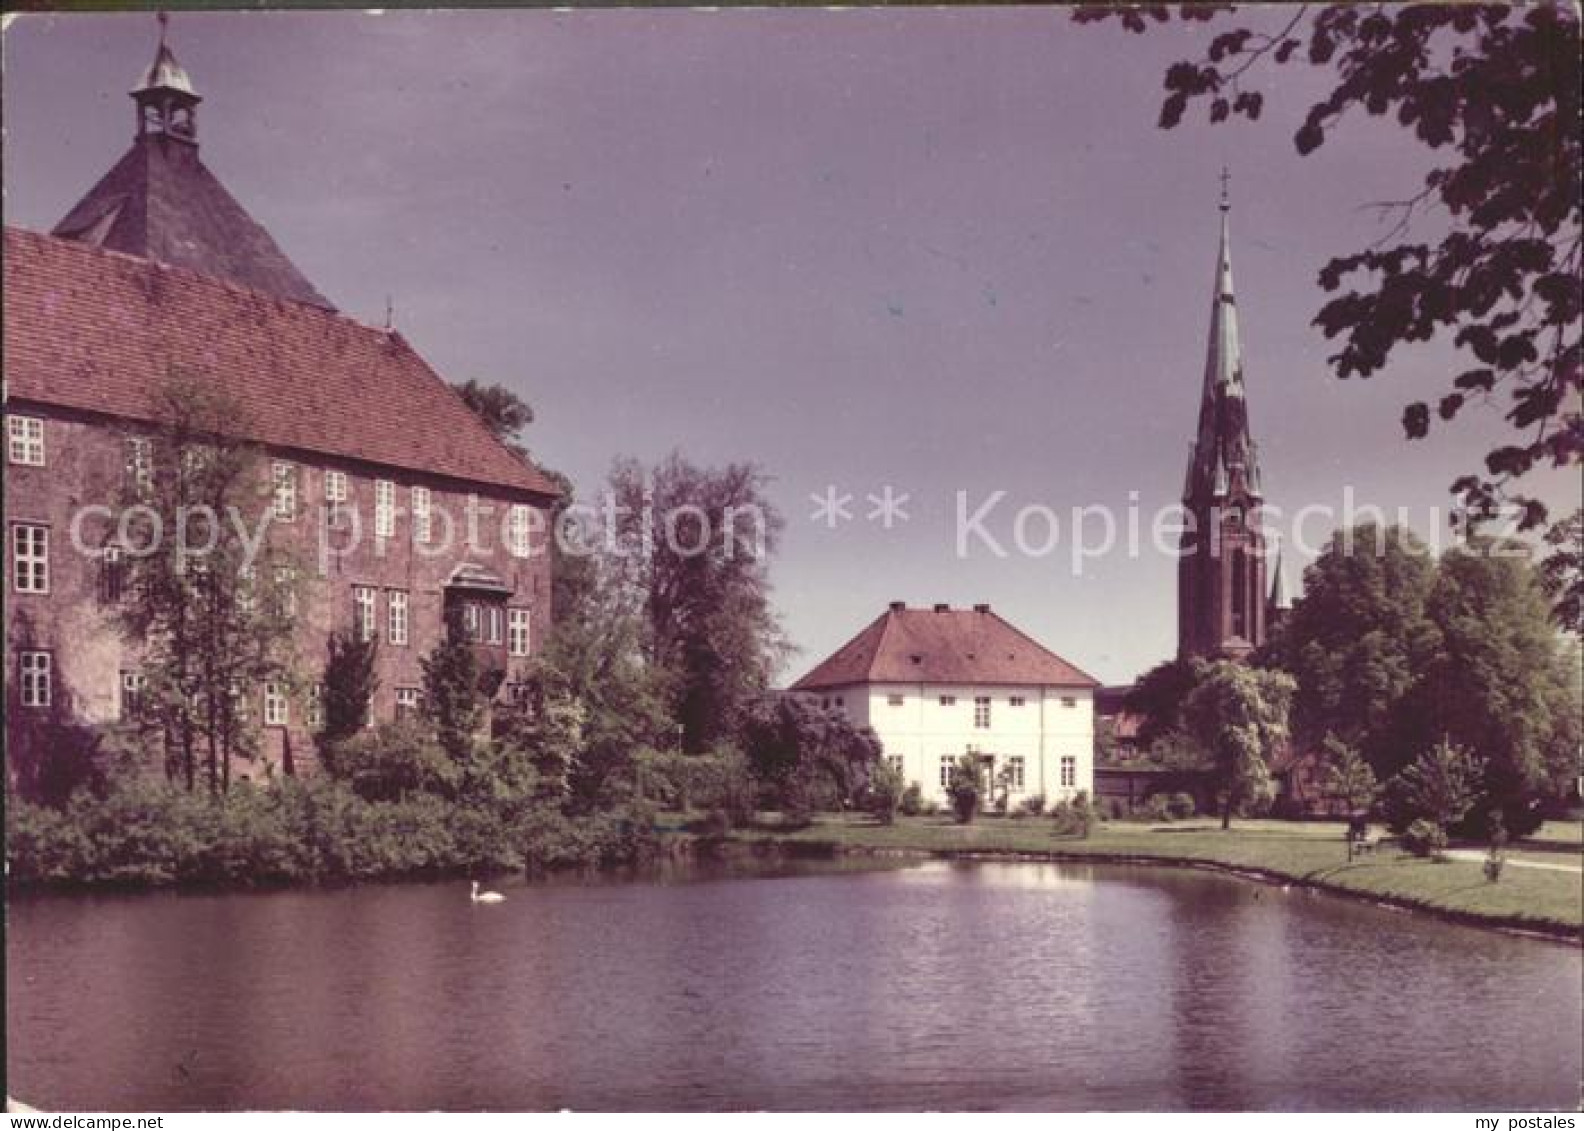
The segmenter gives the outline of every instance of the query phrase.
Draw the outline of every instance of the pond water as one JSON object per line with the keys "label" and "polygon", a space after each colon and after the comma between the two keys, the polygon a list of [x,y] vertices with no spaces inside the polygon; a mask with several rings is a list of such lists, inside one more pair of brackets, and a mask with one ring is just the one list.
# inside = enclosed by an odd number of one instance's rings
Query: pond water
{"label": "pond water", "polygon": [[807,863],[761,875],[692,871],[659,879],[496,884],[509,900],[475,907],[461,882],[267,893],[28,897],[8,907],[7,978],[8,1091],[49,1110],[320,1109],[1488,1109],[1576,1107],[1581,1079],[1581,952],[1573,947],[1477,930],[1305,893],[1191,872],[1064,864],[935,862],[876,870]]}

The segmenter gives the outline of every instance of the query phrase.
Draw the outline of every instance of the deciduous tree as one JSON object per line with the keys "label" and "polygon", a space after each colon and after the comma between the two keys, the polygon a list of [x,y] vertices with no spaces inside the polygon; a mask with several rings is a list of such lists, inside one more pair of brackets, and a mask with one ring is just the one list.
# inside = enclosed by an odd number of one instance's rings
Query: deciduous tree
{"label": "deciduous tree", "polygon": [[317,737],[322,752],[359,733],[366,727],[371,716],[372,700],[379,686],[376,670],[379,637],[371,634],[365,639],[352,630],[339,630],[331,633],[327,643],[327,657],[322,686],[323,723]]}
{"label": "deciduous tree", "polygon": [[1412,712],[1423,728],[1419,748],[1440,737],[1466,748],[1485,767],[1478,813],[1481,825],[1492,810],[1502,811],[1508,830],[1524,836],[1540,823],[1543,804],[1566,795],[1576,773],[1580,736],[1580,709],[1576,653],[1565,648],[1550,618],[1547,597],[1528,558],[1531,549],[1518,543],[1482,540],[1444,554],[1426,607],[1443,643],[1427,664]]}
{"label": "deciduous tree", "polygon": [[1323,787],[1327,795],[1341,802],[1349,813],[1367,813],[1378,800],[1381,790],[1377,777],[1367,761],[1354,748],[1329,734],[1322,743],[1324,773]]}
{"label": "deciduous tree", "polygon": [[[1293,136],[1300,156],[1344,136],[1340,127],[1350,114],[1390,115],[1435,162],[1420,187],[1405,186],[1402,199],[1379,204],[1394,225],[1375,245],[1334,258],[1318,271],[1321,289],[1337,294],[1316,314],[1315,323],[1341,346],[1330,358],[1338,377],[1369,377],[1385,370],[1401,348],[1438,338],[1448,339],[1466,358],[1437,401],[1408,404],[1402,422],[1408,438],[1423,438],[1436,420],[1451,421],[1471,405],[1502,404],[1514,434],[1451,485],[1475,518],[1487,515],[1506,499],[1520,507],[1526,527],[1546,521],[1545,505],[1516,489],[1518,479],[1537,465],[1576,466],[1584,455],[1581,354],[1581,189],[1579,16],[1574,5],[1362,4],[1243,7],[1179,4],[1175,14],[1184,20],[1211,20],[1233,11],[1238,24],[1209,37],[1204,57],[1176,62],[1167,70],[1159,125],[1176,128],[1192,101],[1205,105],[1211,123],[1260,118],[1264,107],[1255,68],[1305,65],[1330,72],[1336,84],[1310,108]],[[1115,19],[1135,33],[1173,17],[1172,5],[1080,8],[1079,21]]]}
{"label": "deciduous tree", "polygon": [[1269,801],[1275,791],[1268,763],[1288,737],[1288,714],[1295,683],[1283,672],[1258,669],[1224,660],[1213,664],[1186,702],[1183,711],[1186,727],[1202,748],[1211,754],[1222,804],[1222,828],[1229,828],[1232,813],[1241,806]]}
{"label": "deciduous tree", "polygon": [[124,491],[126,540],[138,553],[125,552],[127,583],[115,613],[122,634],[141,648],[145,715],[163,730],[171,755],[166,764],[193,790],[202,763],[210,792],[220,794],[229,788],[232,759],[254,754],[260,693],[266,680],[288,687],[291,679],[290,623],[299,571],[291,555],[268,537],[271,503],[269,470],[258,449],[246,440],[248,422],[239,405],[197,374],[174,372],[152,392],[157,426],[148,437],[148,463],[128,478]]}
{"label": "deciduous tree", "polygon": [[643,651],[647,662],[666,676],[671,713],[681,727],[683,748],[692,752],[705,752],[734,733],[744,707],[765,689],[787,647],[769,598],[768,564],[782,531],[782,518],[767,497],[765,473],[750,463],[703,469],[675,453],[650,469],[632,460],[619,461],[609,478],[616,522],[605,551],[619,584],[640,597],[643,610]]}
{"label": "deciduous tree", "polygon": [[843,712],[822,706],[812,696],[789,694],[761,696],[745,707],[741,728],[742,744],[750,770],[761,787],[764,802],[801,817],[819,809],[849,805],[867,785],[881,754],[880,742],[869,729],[855,727]]}
{"label": "deciduous tree", "polygon": [[[1296,742],[1305,749],[1315,749],[1328,735],[1360,751],[1382,779],[1396,773],[1423,735],[1403,717],[1411,690],[1441,646],[1440,632],[1425,610],[1435,578],[1436,563],[1422,543],[1405,528],[1365,524],[1337,533],[1305,575],[1304,593],[1292,609],[1283,638],[1268,658],[1297,680],[1292,723]],[[1405,750],[1404,729],[1414,736]]]}

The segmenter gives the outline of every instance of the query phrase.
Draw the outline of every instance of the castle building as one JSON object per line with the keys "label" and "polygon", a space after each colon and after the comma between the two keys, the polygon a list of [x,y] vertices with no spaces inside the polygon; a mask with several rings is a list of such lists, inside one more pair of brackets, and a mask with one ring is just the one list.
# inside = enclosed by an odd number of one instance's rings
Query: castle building
{"label": "castle building", "polygon": [[[236,407],[247,441],[259,450],[260,497],[268,499],[270,540],[291,548],[307,573],[290,610],[294,681],[237,689],[262,731],[260,758],[283,773],[311,764],[321,675],[331,632],[346,630],[380,641],[373,719],[389,719],[418,705],[423,658],[456,622],[506,688],[537,650],[550,618],[549,512],[558,491],[546,475],[503,445],[399,333],[359,322],[336,311],[204,165],[198,152],[197,91],[162,35],[155,60],[132,91],[137,126],[131,148],[47,236],[9,227],[4,232],[5,511],[8,565],[5,610],[8,770],[16,782],[20,765],[36,776],[64,728],[91,729],[135,721],[146,685],[136,644],[117,630],[116,605],[125,600],[126,546],[119,545],[115,509],[129,484],[149,475],[151,440],[160,427],[158,389],[177,372],[206,385]],[[239,769],[245,775],[266,772],[255,762]]]}
{"label": "castle building", "polygon": [[1220,241],[1216,267],[1207,352],[1197,426],[1185,476],[1182,500],[1186,518],[1180,541],[1178,571],[1178,656],[1242,659],[1265,642],[1270,631],[1272,601],[1285,597],[1267,587],[1266,547],[1262,519],[1263,490],[1258,450],[1251,433],[1229,247],[1229,204],[1223,175]]}
{"label": "castle building", "polygon": [[981,604],[969,609],[910,607],[894,601],[885,612],[793,686],[792,691],[816,696],[825,706],[842,711],[854,725],[869,727],[881,741],[883,757],[928,796],[945,805],[951,770],[965,753],[977,757],[990,797],[1004,790],[1011,808],[1038,794],[1051,803],[1094,791],[1094,694],[1100,683]]}

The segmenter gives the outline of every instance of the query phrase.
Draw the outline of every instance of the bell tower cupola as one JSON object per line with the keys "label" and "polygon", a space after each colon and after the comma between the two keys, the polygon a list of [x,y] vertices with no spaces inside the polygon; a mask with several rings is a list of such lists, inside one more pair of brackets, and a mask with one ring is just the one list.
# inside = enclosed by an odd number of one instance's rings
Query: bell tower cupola
{"label": "bell tower cupola", "polygon": [[197,107],[202,99],[167,43],[168,15],[162,11],[158,16],[160,36],[155,58],[130,94],[136,105],[138,139],[157,137],[197,146]]}

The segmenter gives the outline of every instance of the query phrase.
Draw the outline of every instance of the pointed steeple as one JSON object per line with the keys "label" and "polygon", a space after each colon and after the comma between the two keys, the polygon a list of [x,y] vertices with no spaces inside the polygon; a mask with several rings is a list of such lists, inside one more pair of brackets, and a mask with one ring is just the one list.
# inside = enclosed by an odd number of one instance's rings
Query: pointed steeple
{"label": "pointed steeple", "polygon": [[1182,501],[1193,520],[1182,533],[1178,570],[1179,655],[1242,658],[1265,642],[1270,624],[1258,454],[1250,434],[1236,303],[1230,257],[1228,174],[1223,170],[1219,205],[1220,229],[1198,420]]}
{"label": "pointed steeple", "polygon": [[1269,606],[1271,610],[1279,612],[1288,612],[1292,606],[1292,602],[1286,587],[1282,554],[1278,551],[1274,567],[1269,597]]}
{"label": "pointed steeple", "polygon": [[1240,339],[1230,255],[1228,172],[1223,168],[1220,202],[1220,237],[1214,277],[1209,333],[1193,462],[1185,491],[1185,500],[1216,491],[1217,484],[1228,468],[1241,468],[1244,489],[1258,493],[1259,472],[1253,444],[1249,436]]}

